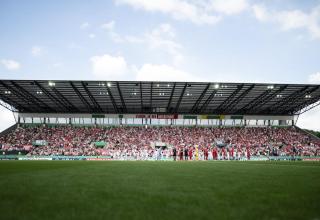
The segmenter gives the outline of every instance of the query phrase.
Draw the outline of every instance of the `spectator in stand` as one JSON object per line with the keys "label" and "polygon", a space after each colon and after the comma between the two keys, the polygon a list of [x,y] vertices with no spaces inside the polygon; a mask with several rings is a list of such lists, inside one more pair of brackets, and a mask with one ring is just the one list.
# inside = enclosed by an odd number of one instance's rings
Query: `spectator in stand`
{"label": "spectator in stand", "polygon": [[[39,126],[25,128],[21,127],[4,136],[0,137],[0,151],[6,153],[17,151],[27,151],[29,155],[49,156],[54,155],[77,156],[108,156],[118,159],[147,159],[152,158],[155,154],[155,150],[152,146],[152,142],[159,141],[166,143],[169,149],[178,148],[179,158],[184,152],[185,160],[188,155],[190,159],[194,158],[207,159],[206,150],[212,152],[212,159],[227,159],[229,154],[230,159],[235,158],[239,159],[248,157],[275,156],[315,156],[319,155],[320,149],[320,142],[312,139],[306,134],[293,127],[284,128],[262,127],[233,127],[219,128],[197,127],[124,127],[107,128],[60,126],[53,127]],[[227,145],[228,150],[210,146],[219,142]],[[35,146],[33,145],[36,140],[44,140],[48,143],[43,146]],[[106,146],[99,148],[95,148],[95,142],[107,142]],[[196,146],[198,146],[198,153],[192,150]],[[171,154],[169,152],[162,152],[162,155]]]}

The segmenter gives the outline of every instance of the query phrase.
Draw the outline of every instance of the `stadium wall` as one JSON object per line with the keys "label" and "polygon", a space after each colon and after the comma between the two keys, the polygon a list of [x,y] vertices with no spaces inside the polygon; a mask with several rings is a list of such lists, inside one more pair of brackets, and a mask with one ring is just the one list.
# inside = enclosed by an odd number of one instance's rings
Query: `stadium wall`
{"label": "stadium wall", "polygon": [[187,115],[177,114],[72,114],[68,113],[64,114],[44,113],[19,113],[18,118],[19,124],[31,123],[58,124],[87,124],[110,125],[122,125],[120,124],[129,125],[188,125],[221,126],[226,125],[237,126],[245,126],[249,125],[254,126],[268,126],[277,125],[282,126],[294,125],[294,116],[290,115],[280,116],[264,115],[266,116],[256,115],[218,115],[212,114],[208,115],[186,114]]}

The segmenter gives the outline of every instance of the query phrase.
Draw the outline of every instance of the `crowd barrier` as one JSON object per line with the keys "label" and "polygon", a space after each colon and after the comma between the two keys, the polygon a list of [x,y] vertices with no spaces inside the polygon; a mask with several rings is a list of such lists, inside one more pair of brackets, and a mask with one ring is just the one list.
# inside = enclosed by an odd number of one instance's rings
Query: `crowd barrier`
{"label": "crowd barrier", "polygon": [[[97,161],[118,160],[126,161],[129,160],[138,160],[140,159],[130,158],[113,158],[110,156],[33,156],[11,155],[0,155],[0,160],[45,160],[62,161],[78,160]],[[320,161],[320,156],[314,156],[310,157],[298,156],[293,157],[291,156],[262,156],[256,157],[258,156],[252,156],[249,161]],[[242,161],[248,161],[247,157],[243,157],[235,160]],[[171,161],[174,159],[172,158],[162,158],[161,161]],[[155,158],[147,158],[147,160],[154,161],[158,160]],[[177,160],[179,160],[178,158],[177,156]],[[228,160],[223,160],[226,161]]]}

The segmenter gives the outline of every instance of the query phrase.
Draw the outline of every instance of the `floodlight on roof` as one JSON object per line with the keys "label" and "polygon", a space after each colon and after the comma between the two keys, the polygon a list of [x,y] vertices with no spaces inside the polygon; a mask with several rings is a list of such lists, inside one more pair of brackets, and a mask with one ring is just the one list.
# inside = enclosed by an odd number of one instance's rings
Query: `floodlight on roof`
{"label": "floodlight on roof", "polygon": [[214,89],[219,89],[220,85],[219,87],[219,84],[214,84]]}
{"label": "floodlight on roof", "polygon": [[267,85],[267,89],[271,89],[270,90],[274,89],[274,86],[273,85],[269,85],[268,87]]}
{"label": "floodlight on roof", "polygon": [[112,85],[109,81],[107,84],[108,87],[111,87]]}
{"label": "floodlight on roof", "polygon": [[54,87],[55,86],[55,82],[49,81],[48,84],[50,87]]}

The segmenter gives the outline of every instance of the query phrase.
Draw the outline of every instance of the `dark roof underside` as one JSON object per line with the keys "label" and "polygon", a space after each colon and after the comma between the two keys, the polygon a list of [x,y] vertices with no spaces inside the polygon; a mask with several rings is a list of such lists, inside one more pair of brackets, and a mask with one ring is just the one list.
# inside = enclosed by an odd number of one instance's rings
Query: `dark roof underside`
{"label": "dark roof underside", "polygon": [[0,99],[12,106],[20,112],[33,113],[108,113],[112,114],[125,113],[163,113],[194,114],[222,114],[245,115],[289,115],[296,114],[302,109],[320,100],[320,85],[294,84],[267,84],[245,83],[220,83],[198,82],[151,82],[129,81],[61,81],[29,80],[0,80]]}

